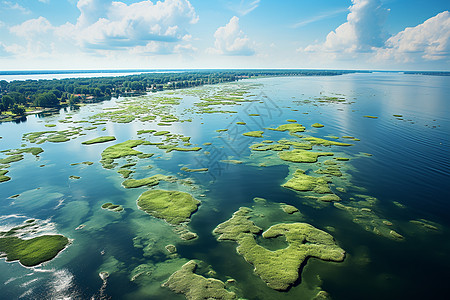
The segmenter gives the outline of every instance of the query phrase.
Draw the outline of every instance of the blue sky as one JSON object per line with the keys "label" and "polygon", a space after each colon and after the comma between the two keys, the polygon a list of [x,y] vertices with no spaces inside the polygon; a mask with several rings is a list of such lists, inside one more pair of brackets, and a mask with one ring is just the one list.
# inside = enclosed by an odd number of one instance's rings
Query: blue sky
{"label": "blue sky", "polygon": [[331,69],[420,70],[450,70],[450,2],[446,0],[317,0],[312,1],[296,0],[218,0],[214,1],[196,0],[171,0],[151,1],[129,0],[110,1],[106,0],[0,0],[0,70],[67,69],[119,69],[124,68],[155,69],[212,68],[308,68]]}

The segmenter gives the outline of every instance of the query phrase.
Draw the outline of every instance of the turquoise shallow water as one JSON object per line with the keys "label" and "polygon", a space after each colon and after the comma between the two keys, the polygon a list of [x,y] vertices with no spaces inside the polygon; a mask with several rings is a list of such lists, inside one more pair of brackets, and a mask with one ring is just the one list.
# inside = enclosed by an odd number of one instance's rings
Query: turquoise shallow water
{"label": "turquoise shallow water", "polygon": [[[37,157],[25,153],[25,159],[11,164],[8,175],[13,179],[0,185],[0,229],[5,230],[30,218],[39,219],[45,232],[63,234],[73,240],[71,245],[50,262],[33,269],[27,269],[14,262],[0,261],[0,299],[94,298],[99,299],[181,299],[185,298],[159,286],[189,259],[200,259],[217,273],[213,276],[223,281],[232,278],[237,282],[231,286],[239,296],[249,299],[312,299],[322,288],[334,299],[421,299],[444,294],[446,271],[450,266],[447,254],[450,250],[449,176],[450,172],[450,77],[374,73],[323,77],[294,77],[248,80],[231,84],[202,87],[199,91],[247,89],[246,99],[255,101],[220,107],[237,113],[198,114],[191,107],[199,99],[187,91],[178,90],[165,95],[182,97],[181,104],[168,107],[174,114],[192,121],[157,127],[156,122],[106,123],[93,130],[82,130],[83,135],[64,143],[45,143],[38,146],[45,150]],[[331,234],[347,254],[344,262],[338,263],[310,259],[303,268],[300,280],[287,292],[273,291],[253,271],[253,267],[235,252],[235,242],[218,242],[210,232],[242,206],[254,207],[254,222],[264,229],[281,222],[306,222]],[[123,180],[115,170],[104,169],[99,162],[103,150],[116,142],[84,146],[80,142],[102,135],[114,135],[118,142],[141,138],[157,142],[157,137],[137,135],[137,130],[153,128],[190,136],[191,142],[204,148],[198,152],[165,152],[153,146],[138,146],[137,150],[156,154],[152,158],[136,160],[134,178],[142,178],[157,174],[173,175],[180,179],[192,178],[194,185],[181,182],[161,182],[156,188],[187,191],[203,202],[188,225],[199,237],[192,241],[182,241],[169,225],[142,212],[136,207],[136,200],[147,188],[125,189],[120,185]],[[368,219],[361,223],[353,214],[312,198],[312,194],[297,192],[281,187],[295,166],[278,160],[276,153],[250,151],[249,146],[259,139],[241,136],[244,131],[264,130],[264,140],[299,139],[288,134],[264,129],[285,124],[293,118],[308,129],[304,134],[316,137],[337,136],[341,142],[352,142],[352,147],[315,147],[351,159],[343,164],[344,179],[334,178],[331,187],[346,206],[367,207],[358,195],[375,196]],[[71,126],[91,126],[84,123],[59,123],[69,115],[74,120],[84,120],[106,108],[115,106],[124,99],[87,105],[75,111],[67,109],[53,116],[29,116],[26,122],[0,124],[0,150],[20,148],[22,144],[37,145],[22,141],[22,135],[28,132],[65,129]],[[401,241],[373,233],[372,226],[380,226],[381,220],[389,220],[393,229],[405,237]],[[106,202],[121,204],[125,210],[121,214],[104,211],[99,207]],[[149,265],[151,275],[130,281],[138,265]],[[301,214],[288,215],[279,209],[279,202],[297,206]],[[187,173],[179,170],[183,165],[192,168],[208,167],[210,171],[203,173]],[[409,221],[422,219],[429,221],[438,230],[426,229]],[[179,256],[169,256],[163,247],[168,244],[176,244]],[[263,245],[273,250],[287,246],[281,239]],[[320,102],[317,97],[343,97],[343,102]],[[314,164],[300,164],[310,174],[318,167]],[[111,275],[104,283],[98,275],[99,271],[108,271]],[[83,161],[93,161],[93,166],[71,164]],[[229,159],[242,160],[243,164],[223,163]],[[266,199],[265,203],[253,202],[254,196]],[[361,141],[350,141],[342,136],[353,136]],[[310,127],[317,122],[324,124],[323,128]],[[80,180],[68,179],[71,175],[81,176]],[[125,164],[128,159],[121,159],[119,165]],[[48,129],[44,124],[57,124]],[[229,129],[220,134],[216,129]],[[75,230],[81,223],[86,227]],[[241,120],[247,125],[236,125]],[[19,198],[8,198],[19,193]]]}

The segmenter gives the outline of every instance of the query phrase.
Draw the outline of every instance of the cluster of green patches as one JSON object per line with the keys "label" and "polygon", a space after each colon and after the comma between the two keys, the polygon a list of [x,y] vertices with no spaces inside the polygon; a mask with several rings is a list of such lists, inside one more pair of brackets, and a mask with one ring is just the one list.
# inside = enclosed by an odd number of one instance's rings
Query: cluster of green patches
{"label": "cluster of green patches", "polygon": [[283,139],[278,141],[279,144],[287,145],[291,146],[296,149],[311,150],[312,148],[312,144],[310,143],[304,143],[293,141]]}
{"label": "cluster of green patches", "polygon": [[319,156],[333,156],[334,154],[330,152],[312,152],[300,149],[295,149],[290,151],[285,151],[278,153],[279,158],[286,161],[298,163],[313,163],[317,162]]}
{"label": "cluster of green patches", "polygon": [[76,163],[72,163],[71,166],[79,165],[82,164],[90,166],[90,165],[94,164],[93,162],[89,161],[84,161],[86,162]]}
{"label": "cluster of green patches", "polygon": [[146,186],[150,187],[153,186],[157,185],[162,181],[172,181],[175,179],[172,177],[159,174],[158,174],[153,176],[141,179],[129,179],[125,180],[122,184],[125,188],[136,188]]}
{"label": "cluster of green patches", "polygon": [[270,144],[262,143],[258,143],[256,144],[252,144],[249,148],[253,151],[280,151],[287,150],[291,147],[288,145],[276,143]]}
{"label": "cluster of green patches", "polygon": [[182,167],[180,170],[187,172],[206,172],[210,169],[206,168],[190,169],[191,168],[186,167]]}
{"label": "cluster of green patches", "polygon": [[319,174],[328,175],[339,177],[340,177],[343,175],[341,171],[340,170],[339,166],[333,165],[335,166],[328,166],[327,168],[323,169],[322,168],[315,171],[315,173]]}
{"label": "cluster of green patches", "polygon": [[369,118],[376,119],[379,117],[369,115],[365,115],[362,117]]}
{"label": "cluster of green patches", "polygon": [[189,221],[190,217],[197,209],[201,202],[197,200],[190,194],[178,191],[156,190],[150,190],[141,194],[137,200],[137,204],[140,209],[157,218],[163,219],[170,224],[175,225]]}
{"label": "cluster of green patches", "polygon": [[83,145],[90,145],[99,143],[103,143],[116,140],[117,139],[113,136],[103,136],[101,137],[96,138],[86,141],[82,142]]}
{"label": "cluster of green patches", "polygon": [[350,203],[344,204],[337,202],[333,203],[335,207],[348,213],[348,214],[352,219],[353,222],[359,225],[367,231],[375,234],[381,236],[399,241],[405,238],[393,229],[393,223],[387,220],[380,217],[371,209],[376,203],[376,199],[370,196],[362,195],[354,195],[364,200],[358,201],[354,199]]}
{"label": "cluster of green patches", "polygon": [[103,209],[115,212],[122,212],[124,210],[122,206],[120,205],[116,205],[109,202],[108,203],[104,203],[101,207]]}
{"label": "cluster of green patches", "polygon": [[152,121],[156,119],[156,116],[150,115],[148,116],[144,116],[139,119],[141,122]]}
{"label": "cluster of green patches", "polygon": [[330,102],[345,102],[346,100],[346,98],[345,97],[329,96],[323,96],[314,98],[317,102],[327,103]]}
{"label": "cluster of green patches", "polygon": [[160,149],[166,150],[166,153],[169,153],[173,151],[187,152],[194,151],[194,152],[198,151],[202,149],[201,147],[195,147],[187,148],[171,145],[158,145],[156,146]]}
{"label": "cluster of green patches", "polygon": [[263,136],[264,131],[252,131],[248,132],[242,134],[245,136],[254,137],[258,137],[262,138]]}
{"label": "cluster of green patches", "polygon": [[420,220],[410,220],[409,222],[422,228],[429,230],[437,231],[439,230],[436,223],[432,222],[428,220],[422,219],[418,219]]}
{"label": "cluster of green patches", "polygon": [[129,178],[129,177],[133,172],[134,174],[134,171],[126,169],[122,169],[122,168],[118,170],[117,173],[121,174],[124,179]]}
{"label": "cluster of green patches", "polygon": [[352,144],[344,143],[341,142],[331,141],[325,139],[313,137],[304,137],[303,139],[309,142],[314,145],[331,146],[352,146]]}
{"label": "cluster of green patches", "polygon": [[288,214],[292,214],[298,212],[299,212],[298,208],[295,207],[295,206],[284,204],[279,205],[281,206],[282,210]]}
{"label": "cluster of green patches", "polygon": [[101,155],[102,157],[101,162],[104,168],[113,168],[114,159],[116,159],[128,156],[136,156],[142,154],[142,152],[133,149],[133,148],[144,144],[148,145],[149,143],[142,140],[129,140],[109,147],[104,150]]}
{"label": "cluster of green patches", "polygon": [[56,143],[61,142],[65,142],[70,140],[70,136],[75,138],[80,135],[82,131],[82,127],[73,127],[69,129],[58,131],[49,131],[35,132],[27,133],[23,135],[23,139],[31,143],[41,144],[47,141]]}
{"label": "cluster of green patches", "polygon": [[331,235],[308,224],[304,223],[294,223],[288,224],[282,223],[274,225],[262,234],[263,238],[268,239],[280,237],[284,237],[289,245],[288,247],[273,251],[267,249],[259,245],[254,237],[263,230],[253,223],[249,218],[250,208],[241,208],[233,214],[232,218],[219,225],[214,229],[213,233],[218,235],[218,240],[230,240],[238,242],[237,252],[243,256],[245,260],[254,266],[254,272],[271,288],[277,290],[286,290],[298,280],[300,268],[309,257],[312,257],[328,261],[334,261],[338,262],[343,261],[346,252],[338,246]]}
{"label": "cluster of green patches", "polygon": [[[45,235],[26,240],[13,236],[0,237],[0,252],[4,253],[3,257],[6,257],[6,261],[19,261],[24,266],[30,267],[35,266],[52,259],[69,244],[69,240],[65,237],[61,235]],[[1,233],[0,236],[5,235],[8,233]]]}
{"label": "cluster of green patches", "polygon": [[10,171],[6,170],[0,170],[0,183],[3,182],[9,181],[11,178],[8,176],[4,176]]}
{"label": "cluster of green patches", "polygon": [[308,191],[312,191],[316,193],[323,194],[332,193],[328,185],[330,181],[327,177],[317,177],[306,175],[304,171],[298,168],[293,175],[294,176],[281,186],[283,187],[293,189],[297,191],[301,191],[303,192]]}
{"label": "cluster of green patches", "polygon": [[169,288],[176,293],[184,294],[187,300],[209,299],[232,300],[237,298],[236,294],[227,290],[224,283],[217,279],[204,277],[195,273],[198,265],[194,260],[192,260],[183,265],[181,269],[172,274],[166,282],[161,286]]}
{"label": "cluster of green patches", "polygon": [[304,132],[306,128],[300,124],[296,123],[290,123],[292,124],[287,124],[281,125],[276,128],[267,128],[267,129],[275,131],[281,131],[283,132],[288,130],[291,135],[298,132]]}
{"label": "cluster of green patches", "polygon": [[7,155],[14,155],[26,153],[30,153],[35,156],[39,155],[41,153],[45,151],[42,148],[38,147],[30,147],[28,148],[21,148],[7,151],[7,152],[4,153]]}

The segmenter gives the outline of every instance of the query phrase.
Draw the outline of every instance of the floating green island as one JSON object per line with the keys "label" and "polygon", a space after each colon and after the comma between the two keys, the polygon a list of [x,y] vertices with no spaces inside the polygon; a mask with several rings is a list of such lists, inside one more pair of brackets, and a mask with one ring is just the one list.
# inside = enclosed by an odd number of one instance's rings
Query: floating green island
{"label": "floating green island", "polygon": [[6,257],[6,261],[19,261],[23,266],[30,267],[35,266],[52,259],[69,244],[69,239],[61,235],[45,235],[25,240],[14,236],[2,237],[8,233],[0,233],[0,251],[4,254],[0,256]]}
{"label": "floating green island", "polygon": [[103,143],[116,140],[117,139],[113,136],[104,136],[96,138],[86,141],[82,142],[82,144],[86,145],[90,145],[99,143]]}
{"label": "floating green island", "polygon": [[175,179],[172,177],[159,174],[158,174],[153,176],[141,179],[129,179],[125,180],[122,184],[125,188],[136,188],[146,186],[150,187],[153,186],[158,185],[160,181],[164,180],[165,181],[172,181]]}
{"label": "floating green island", "polygon": [[324,127],[324,125],[319,123],[315,123],[311,125],[312,127],[316,128],[320,128]]}
{"label": "floating green island", "polygon": [[300,149],[295,149],[291,151],[284,151],[279,153],[278,156],[283,160],[291,162],[300,163],[313,163],[317,162],[319,156],[333,156],[334,154],[330,152],[313,152],[307,151]]}
{"label": "floating green island", "polygon": [[206,168],[190,169],[191,168],[186,167],[182,167],[180,170],[187,172],[206,172],[210,169]]}
{"label": "floating green island", "polygon": [[243,133],[244,136],[255,137],[261,137],[262,139],[264,131],[251,131],[249,132]]}
{"label": "floating green island", "polygon": [[213,231],[219,241],[226,240],[236,241],[238,243],[237,252],[244,257],[245,260],[254,266],[254,272],[271,288],[277,290],[286,290],[298,280],[301,267],[308,258],[312,257],[328,261],[334,261],[339,262],[344,260],[345,255],[345,251],[338,246],[331,235],[308,224],[304,223],[282,223],[274,225],[262,234],[262,238],[269,239],[284,236],[289,245],[287,248],[271,251],[259,245],[256,240],[255,235],[259,235],[262,229],[254,224],[250,219],[249,214],[252,210],[242,206],[238,211],[233,214],[232,218],[218,225]]}
{"label": "floating green island", "polygon": [[293,134],[299,132],[304,132],[306,128],[300,124],[296,123],[290,123],[292,124],[287,124],[281,125],[276,128],[267,128],[267,129],[275,131],[280,131],[284,132],[285,131],[289,131],[290,134]]}
{"label": "floating green island", "polygon": [[200,204],[200,201],[196,200],[193,196],[187,193],[178,191],[156,190],[150,190],[141,194],[137,200],[137,204],[140,209],[157,218],[163,219],[170,224],[175,225],[189,221],[190,217],[197,209]]}
{"label": "floating green island", "polygon": [[234,292],[230,292],[225,288],[225,284],[221,281],[217,279],[204,277],[195,273],[198,265],[194,260],[192,260],[183,265],[181,269],[172,274],[166,282],[161,286],[170,288],[173,291],[180,294],[184,294],[188,300],[209,299],[232,300],[237,298]]}
{"label": "floating green island", "polygon": [[343,142],[330,141],[325,139],[313,137],[306,137],[302,139],[305,140],[309,142],[314,145],[331,146],[351,146],[354,144],[342,143]]}
{"label": "floating green island", "polygon": [[293,189],[297,191],[312,191],[321,194],[325,194],[332,193],[328,185],[329,179],[325,177],[315,177],[306,175],[304,171],[298,168],[294,173],[292,178],[282,185],[283,187]]}
{"label": "floating green island", "polygon": [[109,203],[105,203],[101,206],[102,208],[103,209],[115,212],[122,212],[124,210],[122,206],[120,205],[116,205],[112,203],[108,202]]}
{"label": "floating green island", "polygon": [[0,183],[3,182],[9,181],[11,178],[8,176],[4,176],[10,171],[6,170],[0,170]]}

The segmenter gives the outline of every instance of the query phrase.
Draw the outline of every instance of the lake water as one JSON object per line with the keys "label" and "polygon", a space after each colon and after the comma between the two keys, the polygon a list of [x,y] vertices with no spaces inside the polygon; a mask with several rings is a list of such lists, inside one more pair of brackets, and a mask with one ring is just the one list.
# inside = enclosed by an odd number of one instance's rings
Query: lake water
{"label": "lake water", "polygon": [[[58,114],[29,116],[25,122],[0,124],[0,150],[39,146],[45,151],[37,157],[25,153],[24,160],[11,163],[7,174],[12,180],[0,184],[0,231],[5,231],[31,218],[42,224],[42,233],[59,233],[73,240],[71,244],[53,260],[35,268],[26,268],[15,262],[0,261],[0,299],[185,299],[160,285],[174,272],[191,259],[202,261],[198,273],[225,281],[235,278],[225,286],[240,297],[248,299],[311,299],[323,289],[334,299],[420,299],[446,297],[447,271],[450,267],[450,175],[450,77],[380,73],[321,77],[296,77],[253,79],[235,83],[157,93],[135,98],[121,98],[71,109],[62,109]],[[344,262],[328,262],[312,258],[302,267],[300,278],[286,293],[270,289],[253,271],[253,267],[236,252],[236,242],[218,241],[212,232],[217,225],[227,220],[242,206],[253,208],[252,221],[264,230],[277,223],[305,222],[331,234],[346,254]],[[276,151],[252,151],[249,147],[264,140],[302,141],[301,137],[266,129],[289,123],[293,119],[307,128],[301,135],[354,144],[348,147],[315,145],[313,151],[333,152],[335,157],[346,157],[350,161],[337,162],[344,176],[331,178],[330,188],[341,198],[340,206],[318,200],[319,195],[312,192],[300,192],[281,187],[298,167],[313,177],[330,157],[320,157],[318,163],[294,163],[280,160]],[[160,174],[175,176],[177,181],[161,183],[153,188],[188,192],[201,201],[198,211],[192,215],[189,230],[198,234],[198,239],[183,241],[170,225],[137,209],[136,200],[148,187],[125,189],[121,184],[124,179],[116,172],[125,163],[134,163],[132,177],[138,179]],[[189,142],[203,148],[197,152],[166,151],[153,146],[137,146],[136,150],[156,155],[143,159],[132,157],[118,159],[116,169],[104,169],[100,163],[102,151],[113,144],[133,139],[159,142],[162,138],[148,134],[138,134],[138,130],[165,130],[191,138]],[[77,133],[68,142],[36,144],[22,139],[25,133],[50,130],[63,130],[78,126]],[[203,113],[199,98],[227,97],[234,91],[240,91],[243,99],[234,105],[210,106],[223,112]],[[119,106],[137,119],[129,123],[119,123],[111,108]],[[274,251],[287,245],[283,240],[268,241],[260,237],[257,242]],[[105,135],[116,137],[116,141],[85,146],[81,142]],[[106,202],[123,205],[125,211],[118,213],[104,210],[100,206]],[[160,125],[160,118],[171,113],[180,119],[170,126]],[[298,207],[301,213],[287,214],[280,209],[280,202]],[[179,169],[185,166],[191,168],[208,168],[208,172],[190,173]],[[247,137],[241,133],[264,130],[263,138]],[[177,246],[177,255],[170,254],[164,249],[169,243]],[[144,114],[158,114],[156,120],[142,121]],[[103,270],[110,276],[104,281],[98,276]],[[94,165],[70,165],[91,160]],[[311,127],[315,123],[324,124],[323,128]],[[390,234],[391,230],[400,234],[403,238]],[[253,201],[256,196],[266,201]],[[70,179],[73,174],[81,179]]]}

